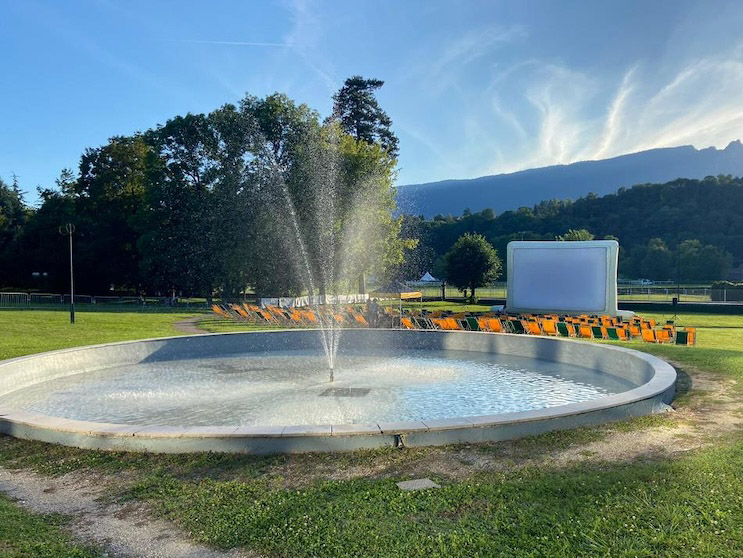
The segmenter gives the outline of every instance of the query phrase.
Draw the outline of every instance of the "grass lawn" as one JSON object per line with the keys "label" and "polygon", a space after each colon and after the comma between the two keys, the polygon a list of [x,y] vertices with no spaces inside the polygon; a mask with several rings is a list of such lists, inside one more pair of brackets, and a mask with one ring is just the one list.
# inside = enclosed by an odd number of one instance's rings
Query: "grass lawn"
{"label": "grass lawn", "polygon": [[[565,448],[577,451],[608,435],[606,426],[551,434],[507,444],[494,444],[464,448],[391,449],[351,453],[262,457],[203,454],[166,456],[85,451],[0,437],[0,466],[37,470],[52,475],[74,470],[92,472],[113,483],[112,497],[148,501],[156,511],[185,528],[196,539],[222,548],[245,547],[270,556],[295,557],[325,556],[414,557],[540,556],[549,557],[597,556],[684,556],[735,557],[743,555],[743,435],[737,430],[678,457],[610,460],[597,459],[558,466],[552,458]],[[0,337],[0,354],[6,357],[64,346],[173,334],[172,323],[183,315],[99,315],[101,322],[86,321],[94,316],[80,315],[80,336],[71,336],[63,313],[0,312],[0,327],[13,323],[12,335]],[[694,386],[696,373],[738,382],[731,393],[738,398],[743,377],[743,316],[680,314],[678,324],[698,327],[698,347],[657,346],[638,343],[622,344],[672,359],[691,375],[692,388],[678,405],[691,405],[697,395]],[[672,414],[629,421],[612,427],[614,432],[652,432],[669,427]],[[426,475],[443,485],[439,490],[405,493],[395,487],[398,480]],[[0,499],[0,522],[22,512]],[[233,327],[208,317],[206,327],[217,332]],[[476,465],[478,454],[499,466],[480,471]],[[25,544],[20,534],[4,544],[0,525],[0,556],[7,544]],[[56,519],[28,517],[52,530]],[[521,454],[534,458],[523,466],[512,466]],[[449,468],[426,467],[433,459]]]}
{"label": "grass lawn", "polygon": [[40,352],[76,346],[157,337],[171,336],[181,334],[172,324],[195,314],[130,312],[76,312],[76,324],[69,324],[69,314],[64,311],[0,310],[0,360]]}

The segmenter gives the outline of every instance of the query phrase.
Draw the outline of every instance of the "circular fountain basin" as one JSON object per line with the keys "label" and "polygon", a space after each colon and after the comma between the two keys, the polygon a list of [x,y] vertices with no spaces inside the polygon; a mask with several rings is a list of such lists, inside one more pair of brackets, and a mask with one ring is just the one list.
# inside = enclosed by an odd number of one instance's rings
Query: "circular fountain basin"
{"label": "circular fountain basin", "polygon": [[354,329],[342,332],[332,383],[316,331],[304,330],[204,335],[119,343],[58,351],[0,362],[0,432],[19,437],[87,448],[161,452],[214,451],[260,453],[349,450],[389,446],[415,446],[496,441],[664,411],[674,395],[676,372],[668,363],[649,355],[620,347],[543,337],[465,332]]}

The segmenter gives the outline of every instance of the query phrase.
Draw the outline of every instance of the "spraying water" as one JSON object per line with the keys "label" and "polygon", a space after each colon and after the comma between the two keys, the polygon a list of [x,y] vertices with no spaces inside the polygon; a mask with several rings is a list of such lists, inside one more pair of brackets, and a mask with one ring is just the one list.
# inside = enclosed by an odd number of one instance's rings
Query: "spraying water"
{"label": "spraying water", "polygon": [[375,233],[365,215],[374,211],[374,203],[363,193],[369,190],[365,182],[351,183],[340,171],[340,146],[337,134],[332,133],[319,144],[304,152],[302,181],[300,185],[288,183],[287,172],[270,152],[266,154],[270,163],[269,180],[274,198],[284,209],[281,217],[286,220],[283,239],[286,253],[292,258],[318,320],[320,340],[327,360],[330,381],[334,380],[336,357],[342,332],[343,315],[339,310],[339,294],[348,293],[358,275],[360,247],[368,252],[375,243]]}

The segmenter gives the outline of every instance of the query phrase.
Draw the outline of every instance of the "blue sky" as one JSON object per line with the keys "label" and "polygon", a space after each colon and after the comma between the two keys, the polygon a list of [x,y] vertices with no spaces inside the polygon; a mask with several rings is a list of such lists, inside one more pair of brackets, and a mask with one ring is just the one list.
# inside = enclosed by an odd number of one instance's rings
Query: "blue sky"
{"label": "blue sky", "polygon": [[236,102],[247,92],[260,96],[279,90],[327,115],[331,107],[331,96],[347,76],[358,74],[387,81],[378,97],[401,141],[399,184],[480,176],[551,164],[601,158],[656,147],[688,144],[721,147],[743,135],[743,11],[740,1],[508,1],[376,0],[372,2],[292,0],[276,1],[0,0],[0,176],[7,181],[14,172],[34,203],[36,186],[50,187],[63,167],[77,167],[83,148],[104,144],[108,137],[147,129],[179,113],[207,112],[227,102]]}

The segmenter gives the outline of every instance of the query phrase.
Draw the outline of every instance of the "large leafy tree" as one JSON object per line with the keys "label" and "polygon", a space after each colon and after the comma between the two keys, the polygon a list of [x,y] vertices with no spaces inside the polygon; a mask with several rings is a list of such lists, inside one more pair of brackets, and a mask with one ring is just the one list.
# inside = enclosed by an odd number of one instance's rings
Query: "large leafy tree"
{"label": "large leafy tree", "polygon": [[165,293],[176,291],[210,296],[216,286],[220,260],[215,250],[214,234],[217,229],[217,215],[213,207],[212,187],[218,176],[216,160],[212,157],[214,137],[206,115],[190,115],[175,117],[147,135],[153,148],[154,156],[148,171],[147,212],[138,246],[142,256],[141,271],[150,287]]}
{"label": "large leafy tree", "polygon": [[[22,277],[28,281],[30,277],[32,282],[24,284],[48,292],[69,293],[69,263],[66,239],[59,234],[59,227],[66,223],[77,223],[74,188],[77,180],[71,170],[64,168],[56,182],[56,188],[39,189],[40,207],[34,211],[23,231],[19,244],[19,260],[22,264]],[[36,271],[42,276],[31,276]]]}
{"label": "large leafy tree", "polygon": [[138,222],[145,205],[145,192],[147,187],[148,165],[151,160],[151,148],[140,134],[129,137],[113,137],[105,146],[86,150],[81,158],[79,178],[66,184],[65,188],[74,195],[75,202],[77,246],[76,255],[80,288],[90,292],[103,293],[111,289],[136,289],[139,283]]}
{"label": "large leafy tree", "polygon": [[22,256],[19,252],[18,244],[28,220],[31,216],[31,212],[24,202],[17,178],[13,176],[13,181],[10,186],[0,179],[0,285],[17,283],[23,279],[22,272]]}
{"label": "large leafy tree", "polygon": [[[85,150],[77,177],[68,172],[55,189],[41,191],[42,205],[24,229],[23,266],[40,266],[61,279],[61,259],[50,256],[59,253],[57,227],[69,221],[77,226],[76,262],[81,289],[97,294],[114,287],[164,294],[176,293],[206,295],[219,292],[231,300],[249,285],[262,295],[300,294],[313,284],[314,292],[345,290],[368,269],[383,274],[402,261],[402,249],[413,241],[400,241],[400,219],[394,217],[394,159],[378,135],[351,137],[337,119],[321,125],[318,112],[279,93],[263,98],[247,96],[236,106],[227,104],[209,114],[177,115],[158,128],[128,137],[115,137],[101,147]],[[5,202],[7,186],[1,193],[0,236],[10,229],[7,207],[15,203]],[[54,279],[55,290],[63,288],[62,280]]]}
{"label": "large leafy tree", "polygon": [[484,286],[498,278],[502,265],[496,249],[481,235],[476,233],[466,233],[457,240],[445,257],[446,265],[446,280],[455,286],[467,296],[467,289],[470,288],[470,299],[474,301],[476,288]]}
{"label": "large leafy tree", "polygon": [[366,79],[357,75],[346,79],[343,86],[333,97],[334,102],[333,117],[339,120],[344,131],[357,140],[369,143],[378,143],[385,149],[391,158],[396,158],[398,154],[398,139],[391,129],[392,120],[380,106],[374,93],[384,85],[384,81],[377,79]]}

